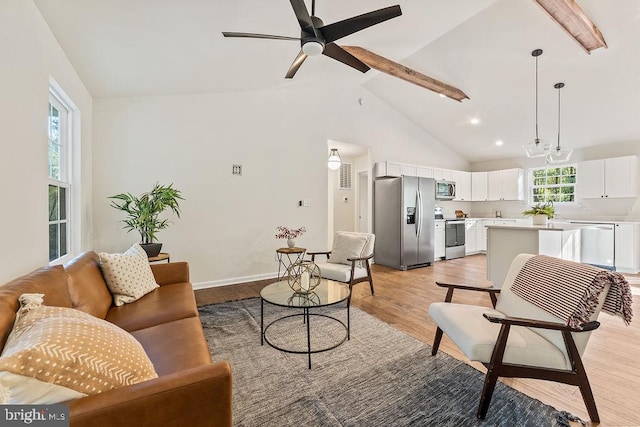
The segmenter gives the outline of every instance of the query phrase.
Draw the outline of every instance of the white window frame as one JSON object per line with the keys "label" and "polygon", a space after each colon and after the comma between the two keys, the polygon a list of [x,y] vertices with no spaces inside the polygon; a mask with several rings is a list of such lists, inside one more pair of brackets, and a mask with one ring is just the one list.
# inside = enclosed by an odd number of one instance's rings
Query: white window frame
{"label": "white window frame", "polygon": [[[49,105],[54,105],[59,112],[66,115],[66,121],[61,121],[60,130],[60,168],[58,177],[50,177],[48,170],[47,175],[48,179],[47,186],[47,199],[49,195],[49,186],[54,186],[65,189],[66,195],[66,220],[60,220],[48,221],[48,225],[66,223],[66,253],[54,259],[50,259],[49,264],[63,264],[72,258],[80,246],[80,199],[79,187],[80,165],[79,151],[80,135],[80,112],[68,96],[54,79],[50,77],[49,92]],[[49,225],[47,229],[47,247],[50,248]],[[47,168],[49,168],[49,149],[47,145]],[[50,113],[48,107],[47,119]],[[56,243],[60,244],[60,237]],[[46,143],[49,144],[49,136]]]}
{"label": "white window frame", "polygon": [[539,170],[560,169],[570,167],[574,167],[576,179],[578,172],[577,164],[564,164],[562,165],[545,165],[544,167],[530,168],[528,173],[529,181],[529,188],[528,195],[529,203],[533,204],[540,203],[545,203],[550,200],[534,200],[534,190],[538,188],[560,188],[568,186],[573,186],[573,201],[560,201],[552,200],[553,204],[569,205],[570,204],[576,203],[576,185],[577,179],[573,183],[566,183],[539,185],[534,185],[534,172]]}

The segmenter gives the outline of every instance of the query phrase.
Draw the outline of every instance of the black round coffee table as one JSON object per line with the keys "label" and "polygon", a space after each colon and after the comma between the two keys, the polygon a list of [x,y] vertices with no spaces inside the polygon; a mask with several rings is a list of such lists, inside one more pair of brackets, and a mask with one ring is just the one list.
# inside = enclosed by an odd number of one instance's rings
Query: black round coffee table
{"label": "black round coffee table", "polygon": [[[310,292],[306,293],[294,292],[290,287],[287,280],[276,282],[269,285],[262,289],[261,294],[261,346],[265,342],[275,349],[289,353],[308,354],[308,366],[311,370],[311,354],[328,351],[337,347],[350,338],[350,312],[348,299],[350,295],[349,287],[345,284],[321,278],[320,284]],[[280,326],[293,329],[291,331],[301,325],[306,331],[306,348],[296,347],[288,342],[280,343],[273,339],[269,340],[268,333],[270,328],[274,329]],[[330,329],[332,325],[344,330],[344,334],[319,348],[312,348],[312,331],[311,321],[314,317],[314,324],[319,323],[325,328]],[[264,321],[264,302],[291,310],[303,311],[277,318],[265,326]],[[331,306],[344,302],[346,300],[347,319],[346,323],[339,319],[328,314],[311,312],[312,309]],[[301,323],[294,320],[301,317]]]}

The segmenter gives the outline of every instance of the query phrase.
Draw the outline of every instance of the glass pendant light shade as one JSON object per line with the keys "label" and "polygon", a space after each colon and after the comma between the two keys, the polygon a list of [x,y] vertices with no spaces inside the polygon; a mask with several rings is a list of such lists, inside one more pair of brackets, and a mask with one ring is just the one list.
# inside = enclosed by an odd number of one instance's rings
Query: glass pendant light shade
{"label": "glass pendant light shade", "polygon": [[572,153],[572,149],[565,147],[561,147],[560,142],[560,90],[566,85],[560,82],[555,84],[553,88],[558,89],[558,124],[557,143],[556,147],[550,150],[546,157],[548,163],[552,164],[563,163],[568,161]]}
{"label": "glass pendant light shade", "polygon": [[535,140],[522,146],[525,151],[526,156],[530,158],[541,157],[545,156],[549,153],[550,147],[550,143],[545,140],[541,140],[538,135],[538,57],[544,52],[540,49],[535,49],[531,54],[535,59],[536,64],[535,69]]}
{"label": "glass pendant light shade", "polygon": [[523,145],[523,149],[525,150],[525,154],[530,158],[541,157],[546,156],[550,151],[550,142],[537,139],[531,143]]}
{"label": "glass pendant light shade", "polygon": [[340,168],[341,164],[341,157],[340,157],[337,149],[331,149],[330,152],[328,159],[328,168],[332,170],[336,170]]}

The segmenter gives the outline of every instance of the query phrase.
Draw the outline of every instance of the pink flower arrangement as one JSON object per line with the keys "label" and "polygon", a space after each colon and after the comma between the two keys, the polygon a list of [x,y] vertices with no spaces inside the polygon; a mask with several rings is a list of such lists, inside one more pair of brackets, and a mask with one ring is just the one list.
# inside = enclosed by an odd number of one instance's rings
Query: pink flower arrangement
{"label": "pink flower arrangement", "polygon": [[288,227],[284,226],[277,226],[278,233],[274,236],[278,239],[293,239],[303,234],[307,229],[303,226],[296,229],[292,229]]}

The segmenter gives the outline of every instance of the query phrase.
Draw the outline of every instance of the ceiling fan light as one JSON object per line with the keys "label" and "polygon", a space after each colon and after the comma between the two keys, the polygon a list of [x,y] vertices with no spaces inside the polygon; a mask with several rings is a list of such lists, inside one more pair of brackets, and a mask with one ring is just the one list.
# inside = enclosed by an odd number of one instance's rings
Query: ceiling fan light
{"label": "ceiling fan light", "polygon": [[328,159],[328,168],[332,170],[336,170],[340,168],[341,164],[341,158],[338,153],[338,149],[331,149]]}
{"label": "ceiling fan light", "polygon": [[308,41],[302,45],[302,50],[306,55],[311,56],[317,56],[321,54],[324,50],[324,46],[321,42],[317,41]]}

